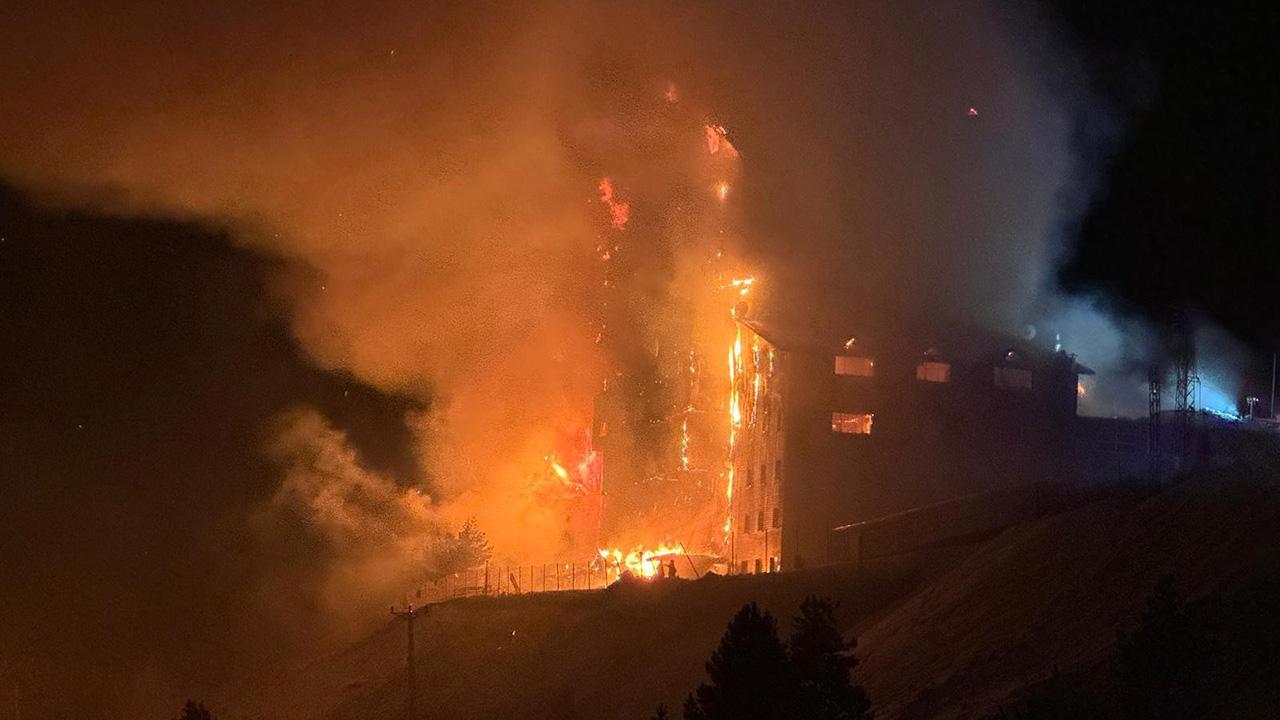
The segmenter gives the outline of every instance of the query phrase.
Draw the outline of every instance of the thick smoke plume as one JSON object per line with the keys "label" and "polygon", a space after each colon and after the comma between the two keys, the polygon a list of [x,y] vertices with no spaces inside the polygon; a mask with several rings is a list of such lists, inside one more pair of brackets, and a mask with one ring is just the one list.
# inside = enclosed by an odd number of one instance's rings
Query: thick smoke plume
{"label": "thick smoke plume", "polygon": [[[240,242],[316,269],[315,279],[279,284],[292,309],[294,335],[311,358],[385,390],[419,396],[431,410],[413,418],[421,470],[411,490],[367,471],[323,418],[307,411],[284,419],[268,446],[284,472],[272,505],[305,514],[338,559],[332,577],[389,578],[379,546],[396,559],[437,530],[476,514],[502,558],[541,562],[573,544],[563,535],[572,497],[537,480],[548,453],[573,442],[591,425],[592,401],[608,371],[644,361],[642,356],[608,357],[599,343],[605,276],[599,250],[621,245],[636,261],[637,283],[611,333],[632,333],[638,350],[665,324],[681,322],[707,247],[728,246],[757,277],[771,312],[796,322],[893,330],[909,324],[974,323],[1014,334],[1036,324],[1053,304],[1050,274],[1064,217],[1063,191],[1073,180],[1068,95],[1053,90],[1075,80],[1045,48],[1038,24],[996,4],[884,3],[859,5],[507,4],[336,6],[303,19],[279,8],[221,5],[215,10],[157,10],[142,21],[123,22],[110,7],[15,17],[28,30],[2,47],[0,171],[55,201],[86,202],[82,189],[112,188],[119,208],[218,218],[238,229]],[[1089,363],[1093,330],[1062,331],[1064,345]]]}

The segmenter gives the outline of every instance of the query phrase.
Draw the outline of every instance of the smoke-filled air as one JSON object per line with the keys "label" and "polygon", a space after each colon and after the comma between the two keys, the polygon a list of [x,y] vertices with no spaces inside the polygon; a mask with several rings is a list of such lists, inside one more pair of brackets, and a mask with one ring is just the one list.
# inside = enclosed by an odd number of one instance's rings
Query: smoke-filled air
{"label": "smoke-filled air", "polygon": [[[278,484],[247,521],[261,533],[298,518],[330,556],[319,603],[336,611],[358,596],[373,604],[419,584],[425,549],[472,518],[488,537],[494,562],[533,563],[675,545],[713,554],[724,540],[733,479],[723,462],[741,412],[734,383],[734,316],[787,318],[808,327],[873,334],[900,327],[975,326],[1066,348],[1137,402],[1096,408],[1101,413],[1145,411],[1143,347],[1123,347],[1117,326],[1086,300],[1059,299],[1052,279],[1061,235],[1089,194],[1089,180],[1073,161],[1072,118],[1091,102],[1072,59],[1033,18],[1004,5],[882,2],[834,12],[822,5],[645,3],[345,4],[303,16],[272,7],[238,4],[155,11],[139,22],[103,6],[21,17],[28,31],[3,43],[2,172],[45,204],[118,213],[170,215],[224,227],[237,245],[280,260],[271,287],[288,309],[292,335],[311,361],[418,404],[406,413],[413,469],[403,476],[370,468],[317,407],[295,407],[261,429],[261,452],[279,467]],[[626,487],[601,487],[601,466],[624,461],[645,479],[680,472],[697,474],[698,497],[628,499]],[[601,428],[598,409],[614,393],[653,399],[625,422]],[[199,52],[173,54],[174,37]]]}

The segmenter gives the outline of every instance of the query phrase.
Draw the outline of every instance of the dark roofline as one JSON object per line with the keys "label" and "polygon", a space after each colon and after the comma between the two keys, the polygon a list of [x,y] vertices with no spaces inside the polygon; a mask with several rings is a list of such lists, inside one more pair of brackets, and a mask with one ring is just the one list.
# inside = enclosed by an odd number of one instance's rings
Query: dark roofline
{"label": "dark roofline", "polygon": [[[843,344],[848,338],[836,338],[833,333],[789,334],[778,326],[756,319],[740,318],[736,321],[780,350],[813,354],[841,354]],[[992,344],[993,348],[1001,348],[1000,352],[1004,352],[1011,345],[1017,350],[1030,356],[1039,364],[1049,361],[1055,354],[1071,359],[1074,375],[1096,375],[1094,370],[1076,361],[1074,356],[1058,351],[1054,351],[1028,344],[1025,341],[1007,338],[999,338],[1001,342]],[[944,350],[937,356],[942,360],[946,360],[953,356]],[[993,340],[999,337],[992,335]],[[819,338],[824,334],[827,338]]]}

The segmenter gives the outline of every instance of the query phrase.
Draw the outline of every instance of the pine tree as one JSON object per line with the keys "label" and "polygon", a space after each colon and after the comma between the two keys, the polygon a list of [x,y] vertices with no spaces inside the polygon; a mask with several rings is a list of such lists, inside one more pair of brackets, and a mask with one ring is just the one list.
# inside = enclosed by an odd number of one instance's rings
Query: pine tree
{"label": "pine tree", "polygon": [[852,681],[851,674],[858,662],[853,650],[856,646],[856,640],[846,641],[838,628],[835,618],[836,604],[828,599],[809,596],[802,602],[789,643],[789,655],[800,682],[806,717],[815,720],[864,720],[871,717],[869,700],[863,688]]}
{"label": "pine tree", "polygon": [[742,607],[732,620],[706,667],[710,682],[701,684],[687,699],[684,708],[684,720],[791,720],[802,716],[798,681],[778,634],[775,619],[767,612],[761,612],[754,602]]}
{"label": "pine tree", "polygon": [[487,562],[491,556],[492,549],[485,533],[479,528],[475,518],[471,517],[466,520],[456,535],[448,532],[435,541],[427,550],[427,579],[437,579],[453,573],[470,569]]}
{"label": "pine tree", "polygon": [[187,700],[181,712],[178,717],[178,720],[212,720],[211,712],[206,708],[202,702],[198,702],[191,700]]}

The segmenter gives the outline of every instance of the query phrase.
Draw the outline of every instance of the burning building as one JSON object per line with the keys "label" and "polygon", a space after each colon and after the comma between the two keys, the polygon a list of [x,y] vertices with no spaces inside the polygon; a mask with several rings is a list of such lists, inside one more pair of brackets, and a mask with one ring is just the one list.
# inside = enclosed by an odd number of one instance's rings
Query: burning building
{"label": "burning building", "polygon": [[739,408],[731,459],[733,482],[728,560],[732,572],[753,574],[833,561],[830,529],[956,498],[1064,478],[1071,448],[1067,442],[1076,414],[1079,375],[1093,374],[1068,354],[978,332],[948,337],[871,337],[806,334],[766,322],[743,320],[735,347],[733,397]]}

